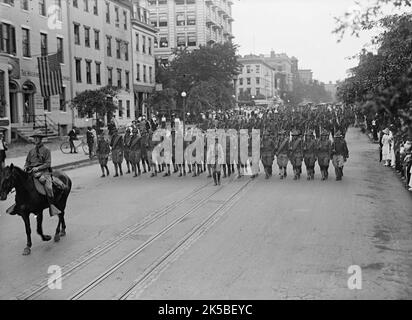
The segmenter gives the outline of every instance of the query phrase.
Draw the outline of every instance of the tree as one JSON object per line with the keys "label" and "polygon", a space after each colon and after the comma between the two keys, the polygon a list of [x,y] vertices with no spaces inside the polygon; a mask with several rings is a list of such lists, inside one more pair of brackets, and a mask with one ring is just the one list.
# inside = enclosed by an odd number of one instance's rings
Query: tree
{"label": "tree", "polygon": [[76,109],[80,115],[87,115],[91,116],[96,113],[98,115],[102,117],[108,114],[112,114],[118,107],[114,102],[114,98],[116,98],[119,91],[117,87],[108,86],[93,90],[86,90],[78,94],[72,101],[72,107]]}

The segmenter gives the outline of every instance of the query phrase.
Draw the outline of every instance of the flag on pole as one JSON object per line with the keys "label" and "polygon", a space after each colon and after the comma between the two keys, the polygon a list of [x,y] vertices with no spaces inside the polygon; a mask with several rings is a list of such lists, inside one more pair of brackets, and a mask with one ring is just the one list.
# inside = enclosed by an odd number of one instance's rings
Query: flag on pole
{"label": "flag on pole", "polygon": [[37,58],[38,60],[39,75],[40,81],[41,93],[43,97],[48,97],[61,94],[63,84],[62,79],[62,75],[59,57],[59,53],[57,53],[52,55],[39,57]]}

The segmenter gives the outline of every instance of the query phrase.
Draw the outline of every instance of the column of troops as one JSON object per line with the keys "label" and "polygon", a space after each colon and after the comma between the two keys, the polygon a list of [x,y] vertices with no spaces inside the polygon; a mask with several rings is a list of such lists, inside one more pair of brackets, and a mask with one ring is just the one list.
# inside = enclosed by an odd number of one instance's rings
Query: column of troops
{"label": "column of troops", "polygon": [[[348,127],[354,122],[354,115],[352,110],[338,105],[318,106],[309,106],[292,109],[287,108],[272,110],[256,110],[249,113],[242,113],[237,110],[232,110],[213,115],[212,120],[207,113],[202,115],[193,126],[205,132],[210,129],[234,129],[238,132],[242,129],[247,129],[249,133],[249,156],[252,151],[252,130],[260,130],[260,155],[267,180],[273,175],[272,168],[276,156],[280,179],[285,179],[287,175],[287,168],[289,161],[293,168],[294,180],[300,180],[302,173],[303,162],[306,167],[308,181],[315,178],[315,165],[317,161],[320,169],[322,180],[327,180],[330,160],[335,168],[336,180],[342,180],[344,164],[349,157],[349,153],[345,138]],[[200,162],[189,163],[185,161],[176,164],[175,154],[176,140],[176,126],[174,121],[171,125],[172,153],[170,163],[160,163],[152,158],[152,150],[162,141],[153,141],[152,137],[155,130],[168,127],[166,122],[161,122],[159,126],[156,121],[141,120],[133,122],[124,135],[119,134],[116,127],[109,128],[111,141],[107,141],[103,135],[99,136],[96,151],[102,171],[102,177],[109,176],[108,161],[110,152],[115,171],[114,178],[123,175],[122,162],[126,163],[127,173],[133,173],[135,177],[150,172],[152,178],[164,172],[163,176],[167,177],[174,173],[178,173],[180,178],[188,173],[195,177],[208,171],[208,177],[215,177],[215,184],[220,184],[220,174],[222,170],[224,178],[236,173],[240,179],[245,173],[248,165],[240,161],[238,154],[232,162],[230,155],[230,136],[226,135],[226,151],[223,147],[223,160],[219,159],[214,165],[208,164],[208,158],[218,156],[219,143],[217,138],[214,145],[208,145],[204,140],[204,159]],[[184,141],[183,146],[186,151],[187,146],[196,141],[200,137],[192,136],[192,141]],[[252,172],[251,178],[258,176],[257,172]],[[201,135],[202,139],[206,139],[206,135]],[[329,140],[332,135],[333,141]]]}

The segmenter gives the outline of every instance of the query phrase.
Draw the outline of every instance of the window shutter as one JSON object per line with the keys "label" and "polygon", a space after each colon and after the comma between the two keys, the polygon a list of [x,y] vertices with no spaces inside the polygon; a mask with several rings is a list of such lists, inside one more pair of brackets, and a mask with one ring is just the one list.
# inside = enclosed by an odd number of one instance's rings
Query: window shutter
{"label": "window shutter", "polygon": [[3,52],[4,50],[3,32],[3,26],[0,22],[0,52]]}
{"label": "window shutter", "polygon": [[11,53],[14,55],[16,55],[16,35],[15,28],[14,26],[10,26],[10,34],[11,48]]}

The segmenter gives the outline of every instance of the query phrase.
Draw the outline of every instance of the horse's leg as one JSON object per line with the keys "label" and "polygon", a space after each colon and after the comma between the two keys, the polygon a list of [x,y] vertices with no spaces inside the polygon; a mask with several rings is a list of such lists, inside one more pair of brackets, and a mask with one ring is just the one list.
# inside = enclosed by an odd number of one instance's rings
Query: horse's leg
{"label": "horse's leg", "polygon": [[23,221],[24,221],[26,233],[27,241],[26,247],[23,252],[23,255],[28,256],[26,255],[30,255],[31,251],[32,244],[31,237],[31,232],[29,215],[31,215],[28,213],[23,213],[22,216]]}
{"label": "horse's leg", "polygon": [[60,240],[60,227],[62,224],[62,215],[65,213],[63,212],[59,215],[58,216],[59,220],[57,226],[54,238],[54,242],[59,242]]}
{"label": "horse's leg", "polygon": [[61,229],[60,236],[62,237],[66,236],[66,227],[64,215],[65,215],[65,211],[61,211],[63,212],[59,215],[59,219],[61,220]]}
{"label": "horse's leg", "polygon": [[37,215],[37,233],[39,234],[43,241],[49,241],[51,240],[51,236],[43,234],[42,224],[43,220],[43,212],[39,212]]}

